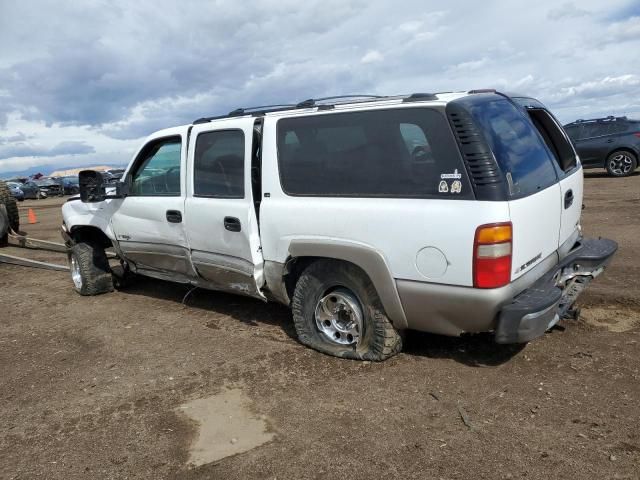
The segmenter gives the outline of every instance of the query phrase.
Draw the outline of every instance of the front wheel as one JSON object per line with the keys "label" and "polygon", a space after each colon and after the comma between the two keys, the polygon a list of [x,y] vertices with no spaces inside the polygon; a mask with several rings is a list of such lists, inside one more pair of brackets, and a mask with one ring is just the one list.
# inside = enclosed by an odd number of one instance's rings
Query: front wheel
{"label": "front wheel", "polygon": [[610,176],[621,177],[629,176],[637,167],[637,160],[633,154],[623,150],[619,150],[610,154],[607,158],[606,169]]}
{"label": "front wheel", "polygon": [[113,291],[113,282],[111,272],[106,254],[104,249],[87,243],[77,243],[69,250],[69,259],[71,275],[76,292],[84,296],[92,296]]}
{"label": "front wheel", "polygon": [[292,301],[293,320],[300,342],[323,353],[342,358],[376,361],[382,361],[400,352],[402,348],[401,336],[395,329],[386,315],[374,286],[364,272],[353,264],[332,260],[319,260],[310,265],[302,274],[297,282]]}

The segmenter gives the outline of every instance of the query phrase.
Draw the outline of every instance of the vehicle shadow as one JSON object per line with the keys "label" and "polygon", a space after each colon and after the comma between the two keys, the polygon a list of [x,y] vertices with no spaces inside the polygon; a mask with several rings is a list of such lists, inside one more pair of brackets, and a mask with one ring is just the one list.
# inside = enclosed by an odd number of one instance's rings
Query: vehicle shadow
{"label": "vehicle shadow", "polygon": [[[291,339],[298,341],[290,311],[287,307],[276,303],[266,303],[254,298],[196,288],[189,285],[180,284],[144,277],[136,277],[129,285],[119,291],[124,294],[167,300],[183,304],[187,307],[229,317],[245,326],[257,327],[268,325],[279,327]],[[467,335],[460,337],[450,337],[414,331],[407,331],[404,341],[403,353],[407,355],[441,359],[450,359],[462,364],[473,367],[496,366],[506,363],[523,350],[524,345],[500,345],[495,343],[492,334]],[[219,328],[218,322],[212,321],[206,325],[214,329]]]}
{"label": "vehicle shadow", "polygon": [[468,366],[478,367],[497,366],[508,362],[524,349],[525,344],[503,345],[495,343],[493,334],[489,333],[451,337],[414,331],[410,331],[406,334],[403,351],[405,354],[438,359],[450,359]]}
{"label": "vehicle shadow", "polygon": [[[258,327],[262,325],[270,325],[279,327],[291,338],[298,341],[291,318],[290,310],[285,306],[275,303],[266,303],[257,299],[228,293],[207,290],[187,285],[144,277],[135,277],[130,284],[118,291],[122,294],[140,296],[172,301],[183,304],[187,307],[229,317],[245,326]],[[207,326],[214,329],[219,328],[217,321],[210,321]]]}

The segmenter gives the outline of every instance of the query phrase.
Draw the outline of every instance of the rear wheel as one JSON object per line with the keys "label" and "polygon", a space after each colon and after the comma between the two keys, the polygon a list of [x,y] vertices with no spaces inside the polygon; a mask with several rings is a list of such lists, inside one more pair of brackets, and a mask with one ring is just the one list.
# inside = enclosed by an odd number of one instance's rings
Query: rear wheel
{"label": "rear wheel", "polygon": [[352,264],[333,260],[320,260],[310,265],[301,275],[296,285],[292,301],[293,320],[300,342],[323,353],[343,358],[377,361],[382,361],[400,352],[402,348],[401,336],[395,329],[386,315],[374,286],[361,269]]}
{"label": "rear wheel", "polygon": [[627,151],[621,150],[612,152],[607,158],[606,169],[611,176],[622,177],[630,175],[637,167],[637,160],[633,154]]}
{"label": "rear wheel", "polygon": [[84,296],[88,296],[97,295],[113,291],[113,282],[111,272],[106,254],[104,249],[85,242],[76,244],[70,249],[69,258],[71,276],[76,292]]}
{"label": "rear wheel", "polygon": [[12,196],[8,186],[4,181],[0,181],[0,204],[5,205],[9,221],[9,226],[12,231],[18,232],[20,226],[18,206],[17,207],[16,199]]}

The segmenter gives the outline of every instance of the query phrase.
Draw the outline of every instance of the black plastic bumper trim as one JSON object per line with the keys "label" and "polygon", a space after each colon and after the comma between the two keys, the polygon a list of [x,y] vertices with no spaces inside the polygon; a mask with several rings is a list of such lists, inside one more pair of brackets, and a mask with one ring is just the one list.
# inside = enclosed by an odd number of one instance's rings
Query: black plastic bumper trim
{"label": "black plastic bumper trim", "polygon": [[545,274],[530,287],[515,297],[511,303],[503,307],[498,317],[497,327],[495,333],[495,341],[502,344],[517,343],[525,343],[541,336],[557,320],[556,316],[560,314],[559,308],[566,292],[557,285],[558,278],[565,273],[575,272],[577,276],[587,277],[607,266],[619,246],[612,239],[599,239],[582,239],[577,247],[572,250],[563,260]]}

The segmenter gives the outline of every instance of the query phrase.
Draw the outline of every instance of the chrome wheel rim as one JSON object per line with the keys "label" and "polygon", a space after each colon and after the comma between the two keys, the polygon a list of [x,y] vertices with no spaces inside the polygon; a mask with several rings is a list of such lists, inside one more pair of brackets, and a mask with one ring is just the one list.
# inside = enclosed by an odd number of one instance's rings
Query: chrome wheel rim
{"label": "chrome wheel rim", "polygon": [[79,265],[75,257],[71,257],[71,274],[74,285],[76,289],[80,290],[82,287],[82,279],[80,271]]}
{"label": "chrome wheel rim", "polygon": [[609,164],[611,171],[616,175],[624,175],[629,173],[632,169],[633,165],[633,161],[631,157],[626,154],[621,153],[614,156],[610,159]]}
{"label": "chrome wheel rim", "polygon": [[338,288],[328,293],[319,300],[315,310],[315,317],[316,325],[320,333],[330,342],[339,345],[357,345],[362,335],[363,313],[358,300],[349,290],[342,288]]}

